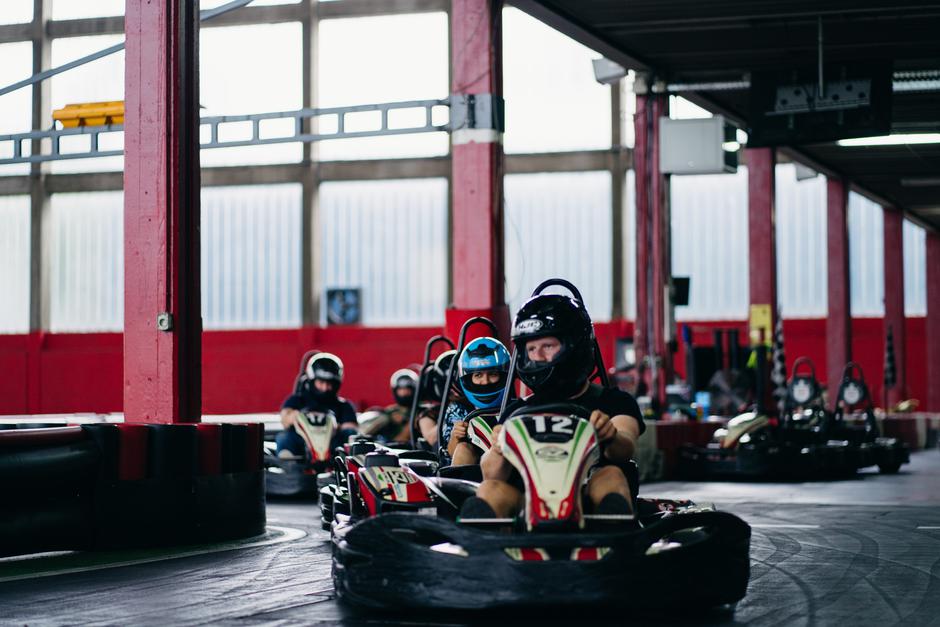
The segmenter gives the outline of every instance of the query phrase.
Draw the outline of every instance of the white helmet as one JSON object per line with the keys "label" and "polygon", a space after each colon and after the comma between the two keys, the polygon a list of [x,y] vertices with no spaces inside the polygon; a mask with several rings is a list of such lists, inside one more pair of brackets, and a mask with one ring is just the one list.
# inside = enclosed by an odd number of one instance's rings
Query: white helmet
{"label": "white helmet", "polygon": [[309,380],[319,380],[335,382],[337,387],[342,383],[343,379],[344,368],[342,360],[337,356],[331,353],[321,352],[311,357],[308,362],[306,368],[306,374]]}

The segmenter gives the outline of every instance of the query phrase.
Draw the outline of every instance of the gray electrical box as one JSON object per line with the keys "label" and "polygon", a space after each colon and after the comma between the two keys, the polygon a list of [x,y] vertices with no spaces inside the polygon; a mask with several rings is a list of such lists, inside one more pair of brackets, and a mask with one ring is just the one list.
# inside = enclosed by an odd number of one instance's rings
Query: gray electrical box
{"label": "gray electrical box", "polygon": [[736,172],[738,163],[737,151],[740,147],[736,141],[736,129],[731,125],[727,124],[722,116],[715,116],[711,118],[677,120],[664,117],[660,119],[660,171],[665,174],[715,174]]}

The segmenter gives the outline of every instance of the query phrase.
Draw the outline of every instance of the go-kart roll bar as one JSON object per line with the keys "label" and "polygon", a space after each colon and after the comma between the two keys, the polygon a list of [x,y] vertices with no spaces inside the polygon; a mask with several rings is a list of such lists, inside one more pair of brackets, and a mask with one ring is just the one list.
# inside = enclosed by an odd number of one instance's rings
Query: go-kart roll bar
{"label": "go-kart roll bar", "polygon": [[[567,280],[559,278],[552,278],[542,282],[534,289],[530,297],[538,296],[549,287],[557,286],[567,289],[582,308],[586,310],[582,296],[577,287]],[[519,355],[514,345],[510,361],[510,368],[502,401],[499,412],[500,420],[504,416],[514,381]],[[594,336],[595,371],[590,378],[598,377],[605,388],[611,387],[609,376],[603,361],[598,341]]]}
{"label": "go-kart roll bar", "polygon": [[424,359],[420,369],[416,388],[410,409],[409,416],[411,447],[417,448],[416,424],[417,412],[420,401],[420,396],[423,389],[425,378],[429,369],[433,365],[431,361],[431,355],[434,344],[443,343],[453,349],[455,349],[455,345],[450,339],[443,335],[434,335],[427,341],[424,353]]}
{"label": "go-kart roll bar", "polygon": [[494,322],[488,318],[481,316],[469,318],[462,326],[458,338],[455,356],[448,369],[443,396],[437,419],[438,443],[438,458],[443,463],[443,451],[447,449],[443,441],[443,432],[445,415],[450,399],[450,392],[458,362],[466,344],[466,337],[468,329],[475,324],[481,324],[488,327],[492,332],[493,337],[498,337],[498,330]]}

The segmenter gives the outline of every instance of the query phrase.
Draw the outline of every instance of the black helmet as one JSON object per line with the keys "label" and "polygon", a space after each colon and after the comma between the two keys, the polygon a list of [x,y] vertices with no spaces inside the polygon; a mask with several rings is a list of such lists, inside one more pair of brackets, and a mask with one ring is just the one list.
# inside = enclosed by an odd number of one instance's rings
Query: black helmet
{"label": "black helmet", "polygon": [[[390,380],[390,388],[397,404],[403,406],[410,405],[413,396],[416,392],[418,376],[412,369],[404,368],[394,372]],[[407,395],[402,395],[398,392],[399,388],[407,388],[411,390],[411,393]]]}
{"label": "black helmet", "polygon": [[[323,400],[334,400],[342,382],[344,370],[343,364],[339,357],[330,353],[321,352],[316,354],[309,359],[305,371],[306,376],[310,384],[309,388],[314,397]],[[312,383],[317,380],[333,383],[331,392],[319,392]]]}
{"label": "black helmet", "polygon": [[440,401],[443,399],[448,371],[456,355],[456,350],[449,350],[440,354],[435,360],[433,364],[428,370],[426,376],[427,387],[426,392],[429,401]]}
{"label": "black helmet", "polygon": [[[571,297],[553,294],[540,294],[529,299],[520,309],[515,318],[511,336],[518,355],[517,370],[519,378],[526,386],[541,396],[560,399],[569,398],[580,391],[595,369],[595,337],[592,321],[581,302]],[[544,337],[556,337],[562,344],[561,350],[551,362],[529,361],[525,344],[531,340]]]}

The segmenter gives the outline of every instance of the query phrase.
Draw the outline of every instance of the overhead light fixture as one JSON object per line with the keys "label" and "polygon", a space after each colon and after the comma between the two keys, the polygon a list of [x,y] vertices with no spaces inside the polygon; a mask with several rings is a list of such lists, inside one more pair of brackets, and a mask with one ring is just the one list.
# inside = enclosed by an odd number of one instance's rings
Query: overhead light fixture
{"label": "overhead light fixture", "polygon": [[858,147],[877,146],[900,145],[929,144],[940,143],[940,133],[920,133],[916,134],[898,134],[892,135],[838,140],[837,145],[847,147]]}
{"label": "overhead light fixture", "polygon": [[592,59],[592,62],[595,80],[599,83],[604,84],[613,84],[627,76],[628,70],[619,64],[607,58]]}

